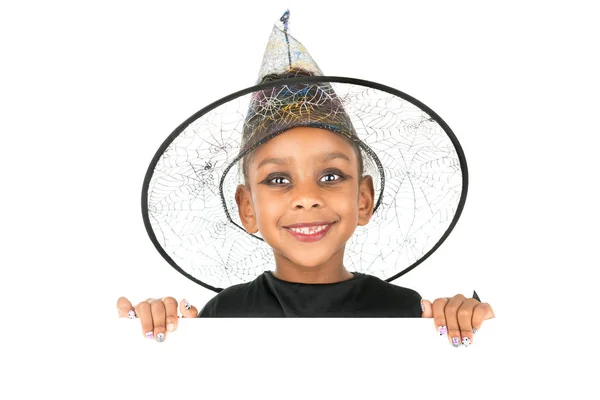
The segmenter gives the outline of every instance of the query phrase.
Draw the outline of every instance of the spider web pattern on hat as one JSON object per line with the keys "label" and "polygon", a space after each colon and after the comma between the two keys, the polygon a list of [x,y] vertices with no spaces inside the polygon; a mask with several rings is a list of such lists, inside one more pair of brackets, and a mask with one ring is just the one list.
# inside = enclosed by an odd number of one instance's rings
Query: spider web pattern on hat
{"label": "spider web pattern on hat", "polygon": [[[275,268],[272,250],[258,235],[250,235],[242,229],[234,196],[237,185],[243,181],[239,156],[245,144],[242,137],[250,119],[249,107],[260,97],[263,102],[277,104],[283,91],[311,107],[322,111],[323,97],[334,94],[350,123],[342,122],[335,115],[329,118],[335,126],[349,127],[364,146],[361,152],[365,162],[364,175],[372,175],[377,199],[382,195],[369,225],[358,228],[346,246],[344,262],[348,270],[363,272],[388,280],[394,279],[417,265],[437,248],[453,228],[463,207],[466,193],[466,166],[460,145],[446,124],[433,112],[417,101],[395,90],[365,81],[317,76],[304,78],[274,82],[247,90],[219,101],[196,114],[171,135],[159,150],[148,171],[144,186],[143,211],[147,229],[157,249],[176,268],[193,280],[213,290],[251,281],[263,272]],[[276,26],[270,41],[290,40],[291,36]],[[266,76],[265,65],[275,68],[275,61],[269,61],[261,68],[262,80]],[[271,51],[282,47],[268,45],[265,60],[273,55]],[[316,65],[308,72],[321,74]],[[327,116],[320,116],[318,120],[328,122]],[[306,67],[307,57],[300,57]],[[272,95],[273,99],[265,98],[265,93]]]}

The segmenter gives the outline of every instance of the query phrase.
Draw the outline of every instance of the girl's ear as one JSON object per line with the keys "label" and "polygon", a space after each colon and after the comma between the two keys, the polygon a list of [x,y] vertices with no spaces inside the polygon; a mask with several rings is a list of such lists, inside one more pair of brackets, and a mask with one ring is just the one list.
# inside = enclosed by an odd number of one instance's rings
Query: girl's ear
{"label": "girl's ear", "polygon": [[238,207],[240,219],[245,230],[249,233],[254,233],[258,232],[255,214],[253,206],[251,199],[251,195],[249,190],[247,186],[243,185],[238,185],[235,195],[235,199]]}
{"label": "girl's ear", "polygon": [[370,220],[372,216],[374,207],[374,188],[373,184],[372,177],[366,174],[361,180],[359,187],[359,206],[358,225],[363,226],[367,224]]}

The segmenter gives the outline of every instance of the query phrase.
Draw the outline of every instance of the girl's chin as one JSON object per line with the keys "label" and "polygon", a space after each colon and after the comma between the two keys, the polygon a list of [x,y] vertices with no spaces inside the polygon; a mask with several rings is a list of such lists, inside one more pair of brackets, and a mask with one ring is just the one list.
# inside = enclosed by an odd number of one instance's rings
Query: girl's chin
{"label": "girl's chin", "polygon": [[322,269],[324,265],[331,261],[331,253],[327,256],[307,258],[305,253],[299,256],[284,253],[280,253],[281,256],[290,263],[294,265],[296,268],[309,270],[316,269]]}
{"label": "girl's chin", "polygon": [[322,266],[330,259],[326,257],[320,258],[312,258],[308,259],[304,257],[296,257],[290,256],[292,257],[285,257],[289,260],[296,266],[301,268],[312,269],[316,269]]}
{"label": "girl's chin", "polygon": [[274,251],[276,260],[279,259],[287,263],[291,263],[299,268],[306,269],[322,269],[324,265],[331,264],[332,262],[337,263],[332,259],[337,259],[341,250],[342,256],[344,252],[344,245],[336,251],[334,251],[335,246],[328,244],[324,246],[314,243],[310,245],[312,248],[300,246],[296,244],[289,245],[287,242],[286,245],[279,247]]}

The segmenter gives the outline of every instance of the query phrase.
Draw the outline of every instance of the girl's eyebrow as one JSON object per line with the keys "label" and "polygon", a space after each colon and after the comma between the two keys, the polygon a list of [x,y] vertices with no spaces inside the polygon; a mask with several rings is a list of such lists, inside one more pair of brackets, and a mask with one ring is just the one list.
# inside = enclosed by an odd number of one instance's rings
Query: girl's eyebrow
{"label": "girl's eyebrow", "polygon": [[328,152],[324,154],[322,161],[325,162],[330,161],[334,159],[342,159],[348,162],[348,163],[352,163],[349,157],[345,154],[341,152]]}
{"label": "girl's eyebrow", "polygon": [[[327,152],[323,154],[321,159],[323,163],[329,161],[336,159],[342,159],[351,164],[351,159],[345,154],[341,152]],[[263,160],[258,164],[257,169],[259,169],[263,166],[270,163],[272,164],[283,165],[292,162],[293,158],[291,156],[286,158],[268,158]]]}
{"label": "girl's eyebrow", "polygon": [[258,164],[257,169],[259,169],[264,165],[271,163],[273,164],[282,165],[290,162],[292,160],[291,156],[286,158],[268,158],[263,160]]}

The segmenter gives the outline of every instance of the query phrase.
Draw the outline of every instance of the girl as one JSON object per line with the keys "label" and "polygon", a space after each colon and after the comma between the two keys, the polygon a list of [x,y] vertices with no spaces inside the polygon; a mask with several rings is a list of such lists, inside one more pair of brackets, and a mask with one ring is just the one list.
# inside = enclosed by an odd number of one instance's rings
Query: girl
{"label": "girl", "polygon": [[[415,239],[440,235],[440,239],[421,247],[422,253],[406,272],[428,257],[445,239],[456,222],[466,194],[466,166],[459,146],[447,130],[445,140],[430,129],[435,121],[430,116],[422,121],[429,127],[423,135],[408,131],[411,147],[402,146],[401,136],[396,145],[383,150],[375,140],[369,145],[368,129],[376,129],[377,122],[359,111],[366,108],[352,105],[350,91],[341,98],[333,87],[335,80],[326,79],[303,47],[287,34],[288,11],[282,18],[283,28],[275,27],[266,52],[257,87],[246,90],[250,96],[250,106],[244,118],[238,143],[232,139],[215,147],[205,121],[214,122],[214,112],[220,112],[244,92],[228,96],[192,117],[165,142],[154,159],[145,182],[143,203],[146,226],[158,250],[180,272],[219,293],[199,311],[183,299],[178,307],[183,317],[432,317],[440,335],[446,335],[453,346],[468,346],[484,320],[495,316],[489,305],[461,295],[438,299],[431,303],[412,290],[389,283],[371,274],[347,269],[343,261],[348,258],[370,267],[378,260],[407,248],[416,249]],[[237,256],[246,246],[247,240],[266,242],[274,260],[274,272],[266,268],[253,279],[218,290],[182,268],[183,262],[193,264],[193,254],[202,253],[201,261],[227,258],[222,267],[228,277],[233,266],[249,268],[262,248],[249,249],[244,257]],[[117,303],[120,317],[140,318],[144,336],[162,342],[167,332],[177,329],[177,301],[172,297],[145,300],[134,306],[122,296]],[[425,181],[427,186],[422,192],[431,215],[423,217],[422,207],[413,206],[409,229],[396,229],[382,239],[385,222],[395,221],[395,215],[387,216],[392,209],[397,214],[404,197],[403,184],[418,181]],[[434,161],[425,160],[422,165],[432,169],[417,177],[413,169],[396,166],[398,157],[405,158],[413,151],[412,159],[429,156],[435,144]],[[378,249],[373,262],[364,262],[368,250],[354,251],[356,241],[368,242],[366,229],[376,232]],[[443,209],[458,209],[453,219],[442,216],[432,199],[443,202]],[[210,206],[221,199],[223,215],[215,217]],[[462,176],[460,196],[452,198],[455,180]],[[199,203],[191,209],[182,218],[182,204]],[[436,233],[414,228],[422,220],[422,226],[434,226]],[[181,150],[184,146],[192,158],[181,162]],[[190,153],[191,141],[199,136],[203,139]],[[165,215],[172,215],[175,203],[177,213],[171,222],[165,222]],[[369,224],[378,208],[380,212],[377,225]],[[216,178],[219,182],[219,196],[214,196],[216,186],[209,186]],[[191,184],[172,184],[174,175]],[[222,139],[226,124],[221,117],[219,134]],[[231,192],[236,204],[229,204],[228,187],[235,188]],[[451,150],[457,150],[459,162],[453,163]],[[398,136],[387,121],[385,130]],[[402,241],[395,242],[396,231],[401,231]],[[362,130],[355,125],[368,120]],[[200,230],[198,220],[208,221]],[[182,256],[182,247],[192,255]],[[382,102],[392,105],[394,98]],[[241,230],[245,235],[235,241]],[[416,194],[411,204],[418,204]],[[361,235],[354,235],[359,226]],[[436,224],[442,222],[443,232]]]}

